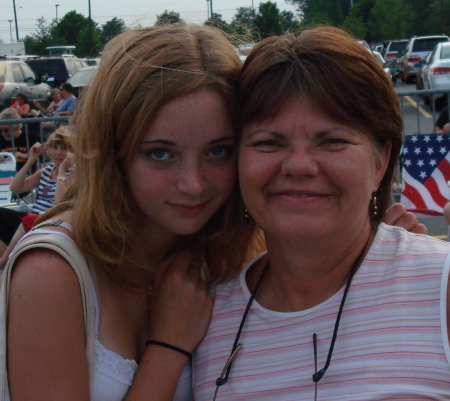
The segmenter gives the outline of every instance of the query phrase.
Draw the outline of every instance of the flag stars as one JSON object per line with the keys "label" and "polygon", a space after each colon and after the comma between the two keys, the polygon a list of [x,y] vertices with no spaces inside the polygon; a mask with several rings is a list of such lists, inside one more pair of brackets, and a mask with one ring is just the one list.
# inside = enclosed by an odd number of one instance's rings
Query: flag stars
{"label": "flag stars", "polygon": [[426,178],[427,174],[425,172],[421,172],[420,175],[420,176],[422,179]]}
{"label": "flag stars", "polygon": [[430,160],[429,164],[430,166],[434,167],[437,163],[435,159],[431,159],[433,160]]}
{"label": "flag stars", "polygon": [[415,143],[417,140],[418,142],[418,138],[417,135],[413,135],[411,138],[411,141]]}
{"label": "flag stars", "polygon": [[417,165],[417,166],[422,167],[423,167],[425,163],[424,162],[423,160],[418,160]]}
{"label": "flag stars", "polygon": [[410,159],[404,161],[404,165],[408,167],[412,164]]}
{"label": "flag stars", "polygon": [[436,140],[439,142],[443,141],[443,136],[440,134],[439,133],[436,137]]}
{"label": "flag stars", "polygon": [[417,155],[421,153],[421,149],[418,147],[416,147],[414,151],[415,154],[416,152],[416,156]]}
{"label": "flag stars", "polygon": [[429,135],[425,135],[423,141],[424,139],[424,142],[428,143],[431,139]]}
{"label": "flag stars", "polygon": [[434,153],[434,152],[433,148],[428,148],[427,151],[428,154],[430,155]]}
{"label": "flag stars", "polygon": [[441,147],[439,151],[442,155],[443,154],[447,153],[447,151],[445,147]]}

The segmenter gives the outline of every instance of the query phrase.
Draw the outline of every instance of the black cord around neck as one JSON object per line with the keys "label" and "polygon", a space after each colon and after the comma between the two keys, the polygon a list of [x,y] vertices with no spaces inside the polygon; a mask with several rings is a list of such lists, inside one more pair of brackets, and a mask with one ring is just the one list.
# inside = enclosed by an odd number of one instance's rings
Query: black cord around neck
{"label": "black cord around neck", "polygon": [[[318,383],[325,374],[330,365],[335,343],[337,338],[337,335],[342,313],[345,303],[346,299],[353,277],[360,266],[365,253],[366,245],[357,258],[352,266],[345,288],[344,293],[340,305],[334,328],[333,334],[325,366],[320,370],[315,372],[312,376],[314,383]],[[313,336],[314,351],[314,355],[317,356],[317,335],[315,332]]]}

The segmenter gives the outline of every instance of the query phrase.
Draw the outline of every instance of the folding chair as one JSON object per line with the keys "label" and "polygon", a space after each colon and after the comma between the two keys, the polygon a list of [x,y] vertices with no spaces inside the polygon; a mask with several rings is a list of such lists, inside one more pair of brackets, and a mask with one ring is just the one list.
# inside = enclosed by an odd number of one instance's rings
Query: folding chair
{"label": "folding chair", "polygon": [[0,158],[4,158],[4,161],[0,165],[0,206],[7,205],[12,203],[13,194],[10,190],[9,187],[16,173],[16,161],[15,157],[12,153],[6,152],[0,152]]}

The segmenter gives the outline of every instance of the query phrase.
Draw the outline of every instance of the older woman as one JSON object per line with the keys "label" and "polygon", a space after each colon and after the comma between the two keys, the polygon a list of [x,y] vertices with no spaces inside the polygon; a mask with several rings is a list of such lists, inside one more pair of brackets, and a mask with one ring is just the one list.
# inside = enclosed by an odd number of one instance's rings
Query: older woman
{"label": "older woman", "polygon": [[215,301],[209,330],[194,357],[194,391],[196,400],[333,400],[450,399],[450,351],[447,330],[447,286],[450,264],[448,243],[380,223],[390,201],[391,185],[402,141],[400,108],[392,85],[375,59],[349,35],[334,27],[314,27],[294,35],[266,39],[257,45],[246,61],[240,79],[240,93],[244,127],[240,145],[239,170],[241,190],[248,214],[264,231],[268,252],[250,261],[236,278],[214,288]]}

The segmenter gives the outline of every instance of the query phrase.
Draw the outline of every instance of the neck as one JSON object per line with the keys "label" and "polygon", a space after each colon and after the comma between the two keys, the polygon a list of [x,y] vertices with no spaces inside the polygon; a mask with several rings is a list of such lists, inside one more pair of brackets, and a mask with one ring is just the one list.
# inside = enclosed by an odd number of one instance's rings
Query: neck
{"label": "neck", "polygon": [[[268,253],[271,266],[266,275],[256,297],[259,303],[268,309],[287,312],[304,310],[320,304],[340,290],[344,286],[359,255],[362,254],[361,262],[369,248],[374,236],[369,227],[365,228],[351,239],[342,244],[340,240],[334,245],[327,244],[317,247],[302,246],[302,244],[292,244],[267,240]],[[261,273],[261,262],[248,274],[249,287],[253,289],[256,277]]]}

